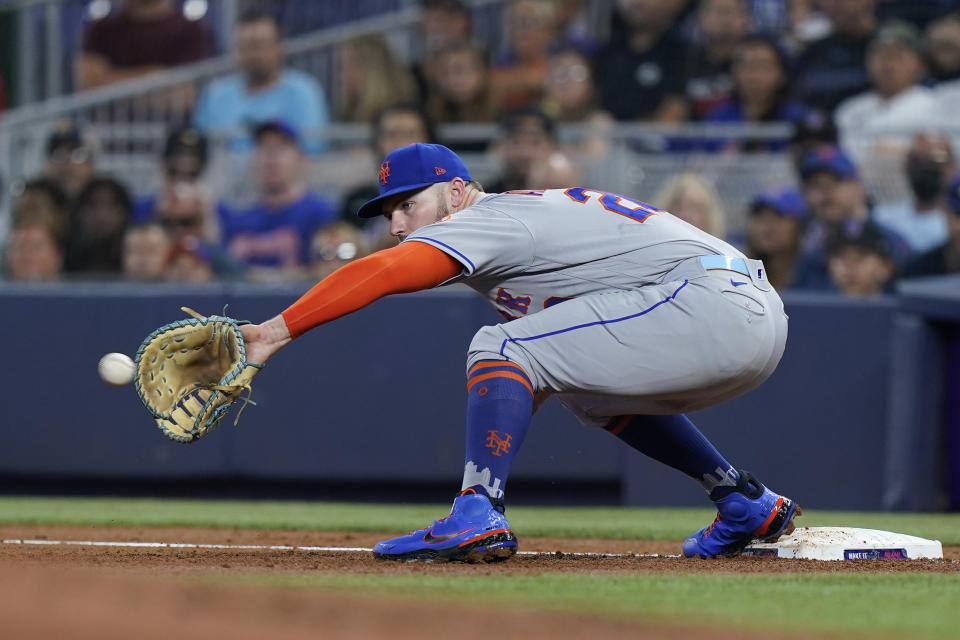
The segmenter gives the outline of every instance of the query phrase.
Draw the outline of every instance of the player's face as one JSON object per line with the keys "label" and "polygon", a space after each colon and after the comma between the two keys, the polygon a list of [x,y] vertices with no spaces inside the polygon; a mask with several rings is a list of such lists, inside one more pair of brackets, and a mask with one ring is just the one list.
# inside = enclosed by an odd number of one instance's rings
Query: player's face
{"label": "player's face", "polygon": [[449,210],[445,200],[446,190],[440,184],[415,192],[400,194],[385,201],[382,208],[383,214],[390,222],[390,234],[401,241],[418,229],[429,224],[436,222],[448,214]]}

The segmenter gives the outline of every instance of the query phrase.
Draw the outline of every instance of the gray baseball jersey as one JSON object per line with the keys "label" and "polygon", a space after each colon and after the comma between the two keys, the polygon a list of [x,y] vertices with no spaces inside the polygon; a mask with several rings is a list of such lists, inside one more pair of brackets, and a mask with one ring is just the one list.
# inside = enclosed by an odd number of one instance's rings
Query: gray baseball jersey
{"label": "gray baseball jersey", "polygon": [[[471,207],[417,230],[405,240],[428,243],[458,260],[465,267],[458,279],[488,298],[510,322],[480,330],[471,345],[468,366],[482,359],[508,358],[524,368],[538,389],[555,392],[587,424],[604,424],[612,416],[639,413],[676,413],[712,405],[756,386],[771,373],[782,353],[787,329],[781,301],[766,280],[762,264],[747,259],[732,246],[657,208],[625,197],[588,189],[568,189],[487,195]],[[727,257],[719,263],[702,261],[701,256]]]}

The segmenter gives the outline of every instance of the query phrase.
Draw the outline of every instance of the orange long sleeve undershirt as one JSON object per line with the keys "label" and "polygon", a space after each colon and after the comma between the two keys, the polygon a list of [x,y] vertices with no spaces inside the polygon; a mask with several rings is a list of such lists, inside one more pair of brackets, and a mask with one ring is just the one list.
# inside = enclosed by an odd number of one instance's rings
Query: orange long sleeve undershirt
{"label": "orange long sleeve undershirt", "polygon": [[311,289],[282,313],[292,338],[296,338],[312,328],[357,310],[386,295],[424,290],[437,286],[459,274],[463,266],[443,251],[422,242],[413,241],[404,243],[355,261],[334,272]]}

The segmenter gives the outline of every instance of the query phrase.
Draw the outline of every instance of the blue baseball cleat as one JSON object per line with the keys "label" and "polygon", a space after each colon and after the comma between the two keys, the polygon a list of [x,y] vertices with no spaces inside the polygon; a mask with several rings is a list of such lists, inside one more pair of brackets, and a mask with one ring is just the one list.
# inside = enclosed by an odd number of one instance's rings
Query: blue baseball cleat
{"label": "blue baseball cleat", "polygon": [[771,542],[783,535],[789,535],[795,528],[793,518],[802,514],[800,507],[792,500],[768,490],[748,472],[739,470],[740,479],[735,490],[727,496],[716,501],[718,513],[712,524],[687,538],[682,545],[682,555],[689,557],[732,557],[740,554],[747,545],[756,540]]}
{"label": "blue baseball cleat", "polygon": [[468,493],[455,498],[450,515],[435,522],[430,526],[405,535],[378,543],[372,551],[375,558],[389,560],[440,562],[446,561],[479,562],[493,562],[507,559],[517,552],[517,540],[503,513],[502,500],[491,501],[486,495]]}

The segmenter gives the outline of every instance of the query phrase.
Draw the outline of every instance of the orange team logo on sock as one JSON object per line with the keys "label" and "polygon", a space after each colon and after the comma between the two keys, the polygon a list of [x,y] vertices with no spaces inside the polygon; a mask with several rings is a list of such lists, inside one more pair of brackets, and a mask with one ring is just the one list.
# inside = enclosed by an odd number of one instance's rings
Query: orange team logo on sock
{"label": "orange team logo on sock", "polygon": [[386,185],[388,181],[390,174],[390,161],[388,160],[383,162],[379,170],[379,180],[382,185]]}
{"label": "orange team logo on sock", "polygon": [[512,437],[509,433],[501,437],[501,436],[498,430],[489,430],[487,439],[485,444],[486,448],[493,449],[492,454],[499,457],[504,453],[508,453],[510,449]]}

